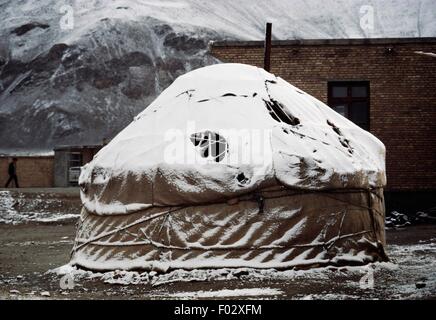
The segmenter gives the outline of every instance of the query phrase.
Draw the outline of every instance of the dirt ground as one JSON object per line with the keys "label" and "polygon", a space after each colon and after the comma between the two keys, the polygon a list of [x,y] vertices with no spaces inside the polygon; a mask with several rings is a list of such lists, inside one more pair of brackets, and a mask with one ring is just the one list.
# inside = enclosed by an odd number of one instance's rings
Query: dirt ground
{"label": "dirt ground", "polygon": [[[67,282],[65,276],[51,271],[68,263],[75,233],[75,224],[81,209],[78,188],[56,189],[0,189],[0,299],[196,299],[200,298],[241,299],[436,299],[436,225],[409,226],[401,230],[387,230],[387,252],[392,262],[359,267],[314,269],[307,271],[288,271],[241,269],[196,270],[190,272],[178,270],[165,274],[156,274],[144,272],[112,272],[101,274],[75,270],[69,272]],[[362,286],[362,276],[373,279],[372,286]]]}
{"label": "dirt ground", "polygon": [[296,277],[259,279],[244,276],[228,281],[203,281],[175,282],[155,287],[148,283],[124,285],[108,284],[98,278],[79,280],[72,290],[63,290],[60,286],[60,276],[46,271],[67,264],[73,243],[75,228],[74,222],[60,224],[56,223],[49,224],[33,223],[14,225],[0,224],[0,299],[7,299],[131,299],[161,299],[179,297],[190,297],[183,292],[231,290],[240,289],[268,288],[276,290],[277,294],[262,296],[262,290],[259,291],[259,296],[242,296],[238,298],[310,299],[436,299],[436,226],[432,225],[413,226],[402,230],[387,231],[388,251],[392,261],[393,268],[374,268],[374,289],[363,289],[359,287],[359,281],[363,274],[355,271],[351,272],[345,269],[327,270]]}

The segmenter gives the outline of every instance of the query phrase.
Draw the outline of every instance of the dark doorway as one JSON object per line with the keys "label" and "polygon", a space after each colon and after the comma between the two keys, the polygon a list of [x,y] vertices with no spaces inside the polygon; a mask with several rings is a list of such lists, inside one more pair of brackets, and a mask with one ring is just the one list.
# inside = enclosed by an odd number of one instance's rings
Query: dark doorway
{"label": "dark doorway", "polygon": [[83,159],[82,154],[81,152],[71,152],[69,153],[68,174],[68,181],[70,186],[76,186],[78,185],[78,181],[80,174],[81,167],[83,163]]}

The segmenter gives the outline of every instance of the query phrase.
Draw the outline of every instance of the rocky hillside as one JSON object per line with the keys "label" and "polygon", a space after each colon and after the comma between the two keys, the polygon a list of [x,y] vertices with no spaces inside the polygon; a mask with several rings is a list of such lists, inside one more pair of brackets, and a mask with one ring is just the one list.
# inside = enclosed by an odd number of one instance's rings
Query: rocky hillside
{"label": "rocky hillside", "polygon": [[[33,149],[46,150],[60,144],[92,144],[113,136],[124,127],[179,75],[198,67],[219,62],[207,53],[209,40],[233,39],[262,40],[265,21],[273,21],[273,37],[277,39],[308,38],[381,37],[436,36],[436,3],[432,0],[328,1],[322,0],[218,1],[184,0],[167,1],[149,0],[81,0],[60,2],[53,0],[0,0],[0,149]],[[374,30],[361,29],[359,8],[368,4],[374,7]]]}

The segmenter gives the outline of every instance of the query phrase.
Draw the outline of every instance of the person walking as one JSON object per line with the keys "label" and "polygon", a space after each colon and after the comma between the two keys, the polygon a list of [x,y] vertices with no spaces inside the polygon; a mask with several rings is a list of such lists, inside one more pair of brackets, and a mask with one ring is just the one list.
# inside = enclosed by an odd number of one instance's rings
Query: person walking
{"label": "person walking", "polygon": [[17,175],[16,164],[18,160],[17,158],[13,158],[8,167],[8,172],[9,178],[5,186],[5,188],[8,188],[9,184],[14,180],[14,181],[16,188],[19,188],[18,179]]}

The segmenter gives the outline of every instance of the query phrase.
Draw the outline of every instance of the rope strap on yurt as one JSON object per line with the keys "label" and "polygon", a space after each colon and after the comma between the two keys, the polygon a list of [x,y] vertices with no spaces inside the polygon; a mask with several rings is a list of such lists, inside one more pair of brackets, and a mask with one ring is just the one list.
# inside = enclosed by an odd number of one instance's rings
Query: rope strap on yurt
{"label": "rope strap on yurt", "polygon": [[[378,193],[379,189],[372,189],[364,190],[360,189],[348,190],[333,190],[318,192],[300,191],[285,189],[279,190],[264,190],[247,195],[221,202],[208,203],[208,205],[219,204],[232,205],[244,201],[254,201],[258,203],[259,207],[259,214],[264,214],[265,201],[286,197],[291,197],[306,194],[316,194],[320,196],[324,196],[345,204],[349,206],[367,210],[371,220],[371,230],[364,230],[350,234],[342,234],[342,227],[347,213],[353,209],[344,210],[342,215],[337,235],[329,240],[324,242],[290,245],[285,247],[317,247],[321,246],[329,251],[338,240],[370,233],[373,233],[376,240],[380,243],[374,214],[378,214],[382,217],[384,217],[383,213],[374,208],[372,199],[372,195],[376,196],[379,200],[383,200]],[[114,245],[109,242],[101,242],[100,240],[122,232],[128,232],[128,229],[140,224],[150,222],[164,216],[163,220],[160,224],[158,235],[159,236],[169,216],[189,207],[203,206],[207,204],[194,204],[196,205],[167,207],[169,209],[148,216],[144,216],[133,222],[128,224],[103,233],[89,239],[77,239],[74,247],[72,251],[73,253],[90,244],[98,246],[118,246],[123,245],[118,242]],[[140,241],[127,243],[124,245],[141,245],[148,244],[159,248],[183,250],[190,250],[194,249],[201,250],[259,250],[284,248],[284,246],[277,245],[257,246],[239,246],[225,245],[203,246],[191,245],[187,247],[168,245],[153,240],[141,229],[141,236],[133,235]],[[350,194],[352,193],[367,194],[367,205],[360,203],[356,203],[333,196],[336,194]],[[95,215],[88,212],[85,219]],[[151,207],[143,211],[150,211]],[[306,213],[312,211],[305,210]],[[81,221],[82,225],[85,222]]]}

